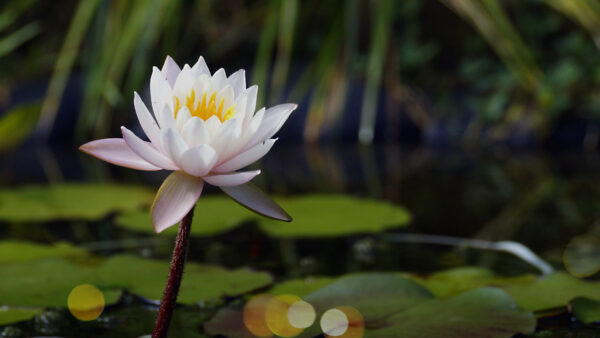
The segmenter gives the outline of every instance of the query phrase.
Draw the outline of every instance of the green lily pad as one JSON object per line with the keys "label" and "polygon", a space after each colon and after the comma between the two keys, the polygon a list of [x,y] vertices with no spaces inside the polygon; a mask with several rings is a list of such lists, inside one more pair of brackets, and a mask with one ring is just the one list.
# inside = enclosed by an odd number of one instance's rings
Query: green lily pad
{"label": "green lily pad", "polygon": [[411,219],[409,212],[405,208],[387,202],[370,199],[357,198],[344,195],[307,195],[294,198],[282,199],[276,199],[293,218],[291,223],[284,223],[264,218],[259,219],[260,227],[268,234],[277,237],[322,237],[337,236],[361,233],[376,233],[406,225]]}
{"label": "green lily pad", "polygon": [[[237,204],[229,198],[224,196],[202,196],[197,203],[191,229],[191,234],[195,236],[206,236],[215,235],[229,230],[239,225],[246,220],[260,217]],[[149,210],[137,211],[120,214],[116,219],[116,224],[121,227],[138,232],[150,233],[154,233]],[[177,234],[177,227],[175,226],[161,232],[161,235],[165,234],[170,236]]]}
{"label": "green lily pad", "polygon": [[42,308],[20,308],[0,307],[0,325],[5,325],[22,321],[26,321],[45,310]]}
{"label": "green lily pad", "polygon": [[527,310],[538,311],[566,306],[571,300],[577,297],[584,297],[600,301],[600,282],[589,282],[575,278],[564,272],[556,272],[549,275],[541,277],[532,283],[509,285],[503,287],[515,300],[519,306]]}
{"label": "green lily pad", "polygon": [[600,322],[600,301],[586,298],[582,297],[578,297],[574,299],[570,303],[574,316],[581,321],[586,324],[590,324],[596,322]]}
{"label": "green lily pad", "polygon": [[325,277],[308,277],[303,279],[295,279],[282,282],[275,285],[268,292],[275,295],[290,294],[303,298],[303,297],[334,282],[337,278]]}
{"label": "green lily pad", "polygon": [[137,210],[140,206],[150,204],[155,193],[146,187],[109,184],[57,184],[44,186],[27,186],[14,189],[0,189],[0,221],[19,222],[36,222],[66,219],[97,220],[112,212]]}
{"label": "green lily pad", "polygon": [[35,129],[41,109],[41,102],[37,101],[29,103],[23,104],[16,107],[5,113],[0,119],[0,151],[6,151],[21,145],[31,134]]}
{"label": "green lily pad", "polygon": [[[438,337],[441,331],[445,337],[483,336],[488,337],[509,337],[517,333],[531,333],[535,329],[536,321],[532,313],[520,310],[507,293],[502,290],[494,288],[481,288],[447,299],[437,299],[426,289],[415,282],[394,273],[370,273],[344,277],[306,296],[304,300],[313,306],[316,311],[316,318],[322,318],[324,311],[338,307],[351,307],[360,313],[364,321],[365,337]],[[243,324],[242,311],[224,307],[205,325],[205,329],[208,334],[220,334],[229,337],[252,337]],[[313,337],[323,333],[318,320],[297,337]]]}
{"label": "green lily pad", "polygon": [[0,241],[0,264],[11,263],[17,263],[28,262],[44,258],[53,257],[63,257],[71,259],[80,259],[89,256],[88,252],[83,249],[74,246],[64,242],[59,242],[52,245],[43,245],[20,241],[7,240],[7,241]]}
{"label": "green lily pad", "polygon": [[515,303],[505,291],[495,288],[481,288],[466,292],[460,295],[447,299],[438,299],[424,302],[399,313],[388,318],[384,327],[369,332],[368,337],[439,337],[440,333],[449,338],[470,337],[511,337],[517,333],[531,333],[535,330],[536,322],[534,315],[530,312],[519,310]]}
{"label": "green lily pad", "polygon": [[[188,304],[192,304],[202,300],[214,300],[224,296],[235,296],[267,286],[273,281],[269,273],[252,271],[249,269],[243,268],[231,270],[216,266],[207,266],[189,262],[185,266],[185,272],[177,302]],[[99,284],[107,288],[123,288],[146,298],[158,300],[162,298],[170,265],[165,261],[159,261],[124,255],[110,257],[98,270]]]}

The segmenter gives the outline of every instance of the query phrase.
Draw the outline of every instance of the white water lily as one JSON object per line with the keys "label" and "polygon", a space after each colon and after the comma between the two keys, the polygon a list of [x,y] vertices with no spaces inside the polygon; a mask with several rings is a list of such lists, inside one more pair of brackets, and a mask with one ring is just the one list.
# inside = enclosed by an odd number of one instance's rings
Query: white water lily
{"label": "white water lily", "polygon": [[164,169],[173,171],[162,184],[156,196],[151,210],[153,227],[157,233],[177,223],[192,209],[200,196],[205,182],[220,187],[232,197],[242,204],[256,204],[256,199],[241,202],[236,196],[247,194],[248,188],[244,184],[259,174],[261,170],[247,171],[237,171],[263,157],[277,140],[272,138],[297,106],[296,104],[282,104],[266,109],[255,110],[258,87],[255,85],[247,88],[243,69],[228,76],[222,68],[211,74],[202,56],[192,68],[186,64],[182,69],[168,56],[161,70],[154,67],[150,82],[151,105],[154,117],[138,94],[134,92],[134,107],[141,126],[149,141],[142,140],[127,128],[121,127],[123,138],[110,138],[93,141],[80,146],[82,151],[110,163],[134,169],[152,171]]}

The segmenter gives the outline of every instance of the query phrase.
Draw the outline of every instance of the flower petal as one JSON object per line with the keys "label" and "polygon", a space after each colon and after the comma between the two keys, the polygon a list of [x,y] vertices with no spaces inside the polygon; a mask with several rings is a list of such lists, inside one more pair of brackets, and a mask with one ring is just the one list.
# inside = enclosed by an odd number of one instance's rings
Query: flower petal
{"label": "flower petal", "polygon": [[183,170],[190,175],[200,177],[209,173],[219,157],[213,148],[206,144],[201,144],[203,145],[196,146],[189,149],[182,154],[180,162]]}
{"label": "flower petal", "polygon": [[171,108],[167,105],[165,105],[162,112],[158,115],[157,114],[157,119],[161,130],[167,129],[169,128],[176,129],[177,125],[172,108]]}
{"label": "flower petal", "polygon": [[248,143],[246,149],[251,147],[266,139],[271,138],[283,125],[293,110],[297,108],[297,104],[280,104],[266,110],[261,124],[259,128]]}
{"label": "flower petal", "polygon": [[246,183],[252,179],[256,176],[262,172],[259,170],[253,170],[255,171],[237,172],[229,174],[221,174],[205,176],[203,177],[204,181],[212,185],[222,187],[228,187],[235,186]]}
{"label": "flower petal", "polygon": [[245,72],[242,68],[228,77],[227,81],[233,88],[234,92],[234,96],[237,97],[242,94],[242,92],[246,89],[246,85]]}
{"label": "flower petal", "polygon": [[292,217],[283,209],[278,204],[273,201],[263,192],[252,183],[245,183],[247,184],[229,187],[220,187],[227,195],[240,204],[252,211],[264,216],[278,220],[287,221],[287,222],[292,221]]}
{"label": "flower petal", "polygon": [[121,166],[133,169],[149,171],[156,171],[162,169],[149,163],[133,152],[123,138],[109,138],[107,139],[102,139],[89,142],[79,147],[80,150],[88,154],[110,163]]}
{"label": "flower petal", "polygon": [[177,164],[180,165],[180,159],[184,152],[188,150],[189,146],[188,145],[179,133],[170,128],[168,128],[162,132],[162,141],[164,145],[166,154]]}
{"label": "flower petal", "polygon": [[177,114],[176,121],[177,130],[182,130],[187,121],[192,117],[190,112],[188,108],[186,107],[182,107],[178,112]]}
{"label": "flower petal", "polygon": [[241,133],[241,127],[238,120],[235,117],[226,121],[211,135],[210,144],[213,149],[218,153],[221,158],[227,158],[227,155],[224,153],[231,147],[231,142],[239,137]]}
{"label": "flower petal", "polygon": [[199,145],[208,143],[210,139],[204,120],[200,118],[196,117],[192,117],[184,126],[182,131],[182,135],[185,140],[191,147]]}
{"label": "flower petal", "polygon": [[180,171],[175,171],[167,177],[159,189],[151,209],[152,224],[156,232],[159,233],[177,223],[193,208],[201,194],[203,187],[203,183],[202,179],[188,175]]}
{"label": "flower petal", "polygon": [[177,170],[178,168],[172,161],[152,146],[152,144],[148,142],[142,140],[138,137],[132,132],[125,127],[121,127],[122,134],[125,141],[132,151],[136,153],[140,157],[151,164],[158,167],[169,170]]}
{"label": "flower petal", "polygon": [[180,72],[180,68],[174,60],[169,56],[167,56],[165,61],[161,70],[164,75],[169,83],[171,87],[173,87],[178,76]]}
{"label": "flower petal", "polygon": [[201,56],[200,56],[197,62],[192,66],[192,70],[195,77],[197,78],[202,74],[206,74],[209,76],[211,75],[210,71],[203,57]]}
{"label": "flower petal", "polygon": [[190,67],[186,64],[181,71],[178,76],[175,82],[173,89],[173,94],[178,97],[179,97],[181,104],[184,104],[186,98],[190,93],[193,86],[196,81],[196,77],[194,76],[192,71]]}
{"label": "flower petal", "polygon": [[269,139],[260,143],[236,156],[220,165],[212,171],[218,173],[226,173],[235,171],[253,163],[267,154],[272,147],[276,140],[277,139]]}
{"label": "flower petal", "polygon": [[160,130],[154,118],[140,97],[137,92],[134,92],[134,106],[138,120],[144,132],[147,136],[152,144],[161,149],[161,145]]}
{"label": "flower petal", "polygon": [[213,75],[211,79],[213,87],[217,91],[221,90],[226,84],[226,82],[227,78],[225,70],[222,68],[218,69]]}
{"label": "flower petal", "polygon": [[152,108],[158,122],[161,128],[165,127],[162,123],[161,115],[163,114],[165,106],[169,106],[172,113],[173,109],[173,98],[172,89],[164,75],[157,67],[153,67],[153,70],[150,82],[150,89]]}

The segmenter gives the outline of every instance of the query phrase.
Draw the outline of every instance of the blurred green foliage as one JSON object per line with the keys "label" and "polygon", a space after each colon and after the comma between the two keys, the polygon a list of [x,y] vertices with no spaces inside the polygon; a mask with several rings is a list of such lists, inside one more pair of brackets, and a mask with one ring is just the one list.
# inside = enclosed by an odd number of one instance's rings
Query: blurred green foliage
{"label": "blurred green foliage", "polygon": [[[259,104],[268,105],[285,100],[305,103],[308,113],[304,126],[304,139],[312,143],[327,135],[339,136],[348,110],[358,107],[361,117],[354,131],[361,141],[368,143],[375,135],[376,112],[383,110],[387,125],[384,137],[393,138],[399,128],[397,115],[404,110],[417,127],[424,130],[448,118],[468,121],[461,131],[467,139],[477,139],[483,135],[493,139],[508,137],[510,130],[518,127],[544,137],[563,116],[573,114],[582,119],[598,118],[600,110],[600,64],[597,60],[600,43],[600,2],[596,0],[510,0],[372,1],[368,0],[330,1],[265,0],[252,2],[239,0],[197,1],[138,0],[132,1],[87,0],[52,3],[16,0],[7,0],[1,6],[0,29],[0,107],[11,108],[10,93],[13,88],[41,79],[49,81],[37,128],[41,135],[47,135],[52,129],[69,80],[74,76],[81,80],[82,99],[76,134],[80,140],[114,134],[115,126],[131,122],[131,99],[133,90],[143,91],[153,65],[160,65],[167,54],[182,62],[193,62],[199,54],[204,55],[212,67],[227,66],[230,72],[238,67],[250,68],[252,81],[261,85]],[[354,83],[359,83],[361,95],[357,99],[351,91]]]}

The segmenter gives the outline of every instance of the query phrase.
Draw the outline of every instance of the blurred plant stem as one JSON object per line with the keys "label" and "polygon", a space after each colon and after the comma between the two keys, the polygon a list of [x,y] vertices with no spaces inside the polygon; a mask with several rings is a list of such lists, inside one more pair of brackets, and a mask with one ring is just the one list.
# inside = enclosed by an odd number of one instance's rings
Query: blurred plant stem
{"label": "blurred plant stem", "polygon": [[298,9],[298,0],[284,0],[281,6],[278,34],[278,48],[273,71],[270,88],[270,103],[276,102],[280,99],[285,87],[290,64],[291,53],[294,42],[294,32]]}
{"label": "blurred plant stem", "polygon": [[388,40],[390,26],[392,15],[392,6],[393,2],[390,0],[382,0],[375,3],[374,27],[372,32],[371,43],[367,64],[367,80],[363,98],[358,136],[360,143],[364,144],[368,144],[372,143],[375,133],[375,126],[378,102],[379,92],[382,76],[386,47]]}
{"label": "blurred plant stem", "polygon": [[268,7],[265,22],[261,32],[258,44],[257,52],[253,69],[252,83],[259,84],[264,88],[258,92],[256,107],[264,107],[268,91],[266,90],[268,87],[266,82],[269,70],[269,67],[277,35],[278,19],[277,21],[280,5],[280,0],[271,0]]}
{"label": "blurred plant stem", "polygon": [[42,105],[40,117],[37,128],[44,138],[51,132],[62,98],[64,90],[76,57],[78,54],[78,49],[90,23],[94,12],[100,0],[82,0],[79,5],[75,13],[54,67],[53,75],[50,80],[45,99]]}
{"label": "blurred plant stem", "polygon": [[542,0],[546,3],[558,11],[573,19],[576,22],[586,29],[591,36],[597,48],[600,49],[600,3],[596,0],[579,0],[575,1],[569,0]]}

